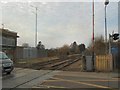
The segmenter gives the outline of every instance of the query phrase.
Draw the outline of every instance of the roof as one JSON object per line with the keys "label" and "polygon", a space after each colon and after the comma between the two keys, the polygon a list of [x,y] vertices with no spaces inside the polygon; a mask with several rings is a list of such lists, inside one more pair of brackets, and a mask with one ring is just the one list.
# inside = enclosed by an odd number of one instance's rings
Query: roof
{"label": "roof", "polygon": [[7,29],[1,29],[0,27],[0,34],[1,32],[4,36],[4,34],[7,35],[13,36],[16,37],[20,37],[16,35],[18,34],[17,33],[9,30]]}

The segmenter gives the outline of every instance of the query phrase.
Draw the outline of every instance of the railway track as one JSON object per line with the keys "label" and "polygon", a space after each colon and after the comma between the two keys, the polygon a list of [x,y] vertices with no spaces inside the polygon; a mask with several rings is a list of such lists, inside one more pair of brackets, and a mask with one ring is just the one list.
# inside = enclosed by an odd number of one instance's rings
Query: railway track
{"label": "railway track", "polygon": [[51,70],[61,70],[66,67],[69,66],[74,63],[78,61],[79,60],[81,59],[74,59],[76,60],[70,59],[67,60],[54,65],[52,65]]}
{"label": "railway track", "polygon": [[[33,69],[38,70],[42,69],[43,67],[50,64],[55,63],[61,61],[59,59],[55,59],[53,60],[45,61],[31,64],[26,66],[27,65],[20,67],[22,66],[14,66],[18,68],[19,68],[19,67],[23,69],[25,68],[29,68]],[[20,69],[16,70],[16,71],[20,71],[18,70]]]}
{"label": "railway track", "polygon": [[58,62],[62,61],[59,59],[54,59],[56,60],[51,60],[39,63],[34,64],[33,63],[31,67],[34,67],[32,69],[40,70],[44,68],[45,66]]}
{"label": "railway track", "polygon": [[78,55],[74,55],[68,56],[68,59],[64,60],[60,60],[56,62],[48,63],[50,64],[42,65],[44,66],[39,69],[47,70],[61,70],[66,67],[69,66],[74,63],[80,60],[81,59],[80,55],[76,54]]}
{"label": "railway track", "polygon": [[[19,71],[27,68],[31,68],[37,70],[55,70],[55,69],[59,70],[63,68],[68,66],[77,61],[78,60],[69,59],[63,60],[57,59],[55,60],[47,61],[34,64],[30,65],[29,67],[25,67],[14,71],[17,72]],[[60,69],[57,69],[58,68]]]}
{"label": "railway track", "polygon": [[32,69],[39,70],[55,70],[56,68],[64,66],[64,67],[69,65],[75,62],[76,60],[75,61],[72,57],[72,59],[61,60],[59,59],[51,60],[39,63],[33,64],[29,67],[32,67]]}
{"label": "railway track", "polygon": [[[18,68],[19,68],[19,67],[24,69],[25,68],[29,68],[37,70],[46,69],[48,70],[52,68],[49,66],[51,66],[55,67],[61,65],[59,64],[63,64],[69,60],[67,60],[68,59],[75,59],[76,57],[80,57],[80,54],[77,54],[73,55],[69,55],[68,57],[66,60],[55,59],[54,60],[50,60],[42,62],[30,64],[26,65],[28,64],[24,65],[20,66],[22,65],[14,66]],[[55,66],[55,64],[56,64],[56,65]],[[57,64],[58,64],[58,65],[57,66]],[[19,70],[18,69],[18,71],[19,71]]]}
{"label": "railway track", "polygon": [[[74,59],[69,59],[62,61],[57,60],[57,61],[53,63],[54,62],[46,62],[45,64],[45,62],[41,64],[42,66],[41,65],[39,69],[42,70],[42,69],[46,69],[50,70],[46,72],[39,76],[37,76],[29,80],[24,81],[26,82],[20,83],[20,84],[13,87],[8,90],[16,90],[16,88],[17,88],[28,83],[33,81],[39,78],[45,77],[44,76],[52,73],[57,70],[61,70],[66,67],[78,61],[79,59],[80,61],[80,58],[76,58]],[[49,67],[48,68],[48,66],[49,66]]]}

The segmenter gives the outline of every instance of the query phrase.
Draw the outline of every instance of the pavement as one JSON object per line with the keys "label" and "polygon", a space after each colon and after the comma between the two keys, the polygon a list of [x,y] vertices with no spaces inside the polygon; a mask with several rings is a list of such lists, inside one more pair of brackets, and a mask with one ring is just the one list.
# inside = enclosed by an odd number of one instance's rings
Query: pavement
{"label": "pavement", "polygon": [[3,88],[82,88],[80,89],[87,88],[117,88],[118,90],[118,81],[119,83],[118,73],[114,73],[110,72],[106,73],[96,72],[78,72],[62,71],[43,70],[35,70],[29,69],[15,68],[11,75],[7,75],[3,76],[2,80],[2,84]]}

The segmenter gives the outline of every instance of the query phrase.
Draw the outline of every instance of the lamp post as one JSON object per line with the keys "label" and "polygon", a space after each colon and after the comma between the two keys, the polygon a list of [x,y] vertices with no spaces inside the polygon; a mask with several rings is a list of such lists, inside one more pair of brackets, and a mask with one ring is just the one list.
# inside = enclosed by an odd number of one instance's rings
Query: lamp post
{"label": "lamp post", "polygon": [[35,13],[35,19],[36,17],[35,22],[35,48],[37,45],[37,14],[38,8],[34,6],[30,5],[31,7],[35,8],[36,12]]}
{"label": "lamp post", "polygon": [[105,0],[105,4],[104,2],[105,6],[105,36],[106,48],[106,55],[108,51],[107,44],[107,22],[106,13],[107,5],[109,4],[109,0]]}

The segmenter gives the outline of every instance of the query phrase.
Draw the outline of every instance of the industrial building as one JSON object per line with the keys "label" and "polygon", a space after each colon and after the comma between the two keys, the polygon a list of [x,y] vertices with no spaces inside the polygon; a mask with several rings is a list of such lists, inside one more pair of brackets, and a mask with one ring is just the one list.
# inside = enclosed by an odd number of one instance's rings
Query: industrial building
{"label": "industrial building", "polygon": [[13,60],[15,59],[15,50],[17,46],[17,38],[20,36],[17,36],[17,33],[9,30],[7,29],[1,29],[0,27],[0,50],[2,50],[4,52]]}

